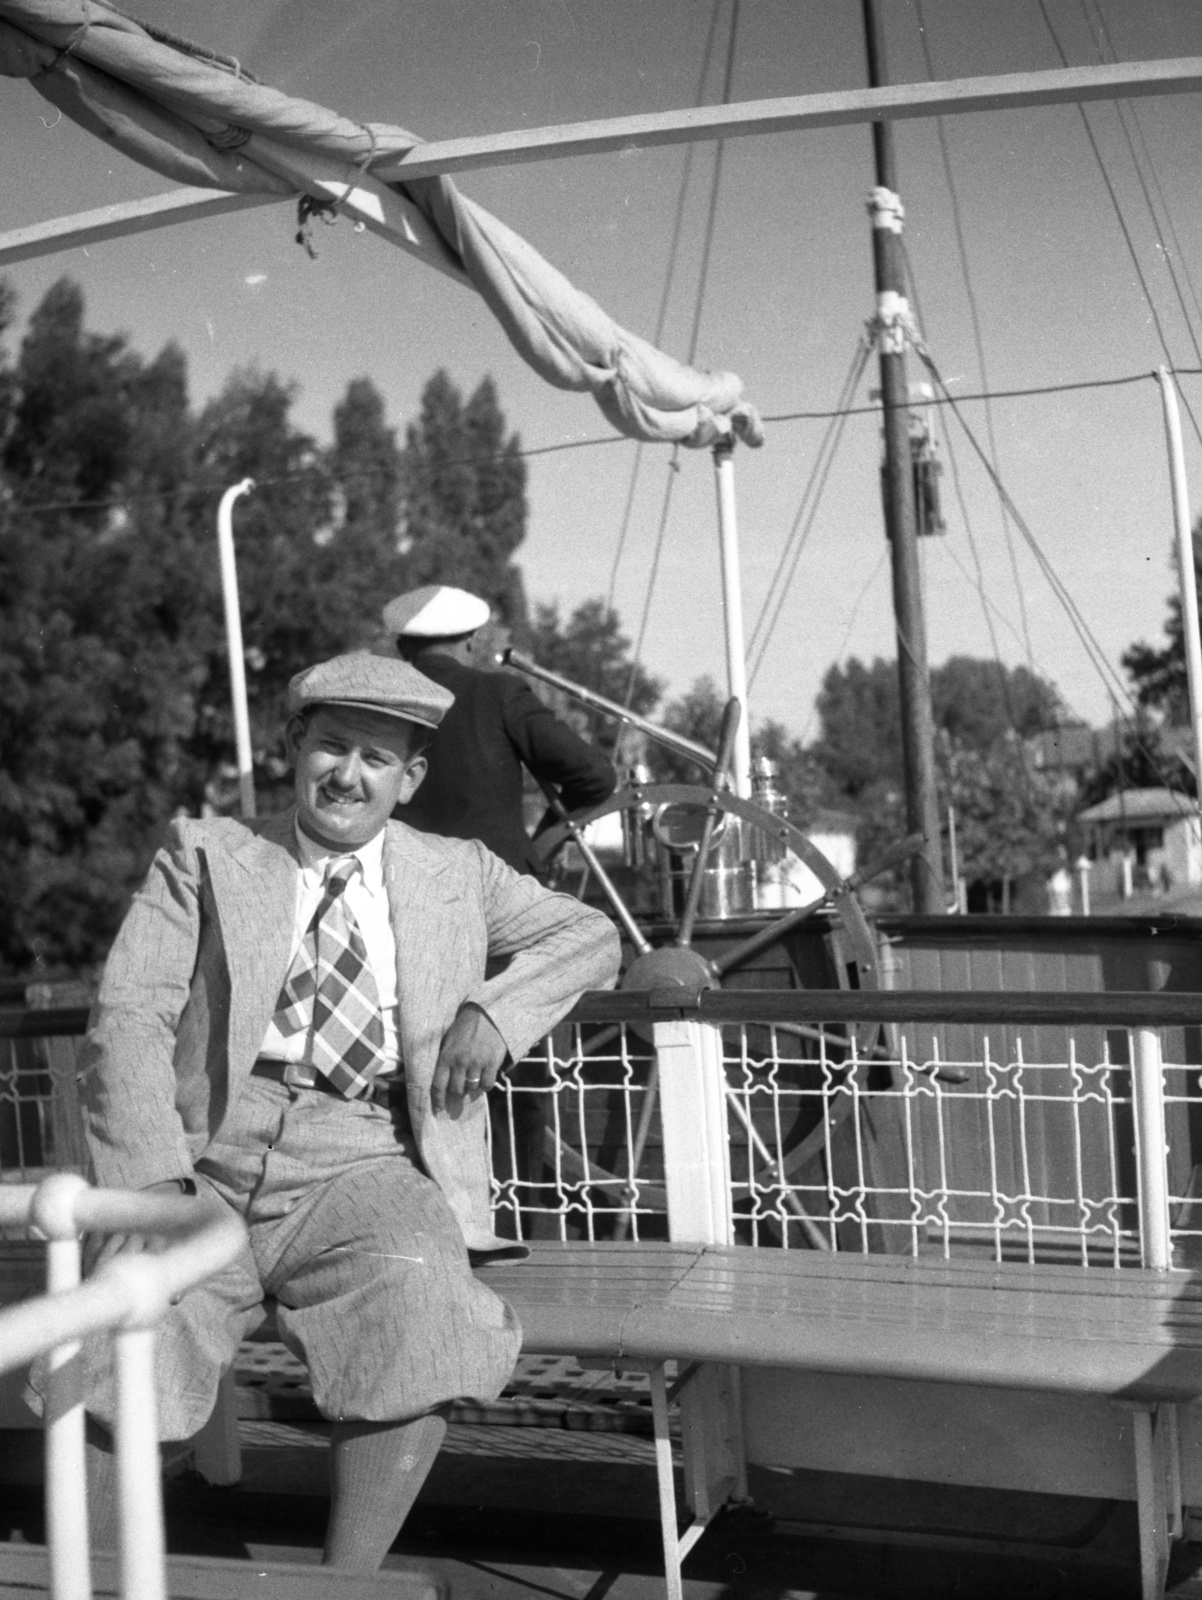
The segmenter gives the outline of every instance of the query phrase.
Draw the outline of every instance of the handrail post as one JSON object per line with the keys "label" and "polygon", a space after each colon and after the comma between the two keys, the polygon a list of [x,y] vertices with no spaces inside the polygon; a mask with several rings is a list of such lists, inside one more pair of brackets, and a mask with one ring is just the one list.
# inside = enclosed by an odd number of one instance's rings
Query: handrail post
{"label": "handrail post", "polygon": [[725,1087],[721,1030],[714,1025],[690,1020],[674,1020],[654,1023],[654,1039],[658,1063],[669,1239],[680,1242],[723,1245],[733,1244],[730,1198],[730,1164],[726,1120]]}
{"label": "handrail post", "polygon": [[[47,1537],[52,1593],[56,1600],[90,1600],[89,1526],[85,1476],[85,1421],[80,1372],[81,1341],[71,1340],[54,1348],[47,1356],[47,1385],[44,1447],[45,1451]],[[47,1291],[53,1295],[76,1288],[82,1280],[79,1236],[50,1238],[47,1242]]]}
{"label": "handrail post", "polygon": [[[702,1245],[732,1245],[734,1241],[725,1071],[721,1028],[711,1023],[682,1019],[654,1023],[654,1040],[657,1056],[669,1238],[674,1241]],[[739,1368],[707,1362],[680,1395],[681,1431],[686,1499],[695,1519],[685,1539],[694,1538],[729,1498],[747,1496]],[[673,1557],[665,1546],[665,1561],[678,1562],[682,1545]]]}
{"label": "handrail post", "polygon": [[116,1448],[119,1519],[119,1546],[122,1600],[166,1600],[164,1557],[165,1543],[154,1374],[155,1327],[120,1328],[114,1341],[117,1385]]}
{"label": "handrail post", "polygon": [[1168,1151],[1164,1096],[1163,1066],[1159,1033],[1155,1028],[1143,1027],[1131,1030],[1132,1092],[1136,1151],[1141,1261],[1145,1268],[1168,1270],[1171,1265],[1167,1161]]}

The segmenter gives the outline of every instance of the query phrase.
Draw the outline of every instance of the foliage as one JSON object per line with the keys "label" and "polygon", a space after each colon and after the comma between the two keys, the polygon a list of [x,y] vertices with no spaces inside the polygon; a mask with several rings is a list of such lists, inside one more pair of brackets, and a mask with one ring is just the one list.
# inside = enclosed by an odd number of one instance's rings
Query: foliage
{"label": "foliage", "polygon": [[[816,703],[822,729],[813,752],[842,793],[853,799],[868,787],[883,780],[898,784],[902,780],[901,717],[896,663],[877,658],[868,666],[853,657],[844,668],[836,664],[827,671]],[[1063,712],[1054,686],[1022,666],[1007,668],[993,661],[955,655],[930,672],[933,724],[966,747],[985,753],[1001,738],[1012,733],[1024,738],[1055,725]]]}
{"label": "foliage", "polygon": [[404,544],[411,586],[439,582],[460,586],[489,600],[500,620],[521,641],[527,629],[527,607],[521,570],[512,559],[525,534],[527,509],[525,491],[527,473],[517,434],[507,435],[492,378],[485,378],[466,402],[445,371],[440,369],[426,384],[417,421],[408,427],[402,461],[404,484]]}
{"label": "foliage", "polygon": [[[1056,786],[1039,775],[1024,755],[1022,740],[1058,722],[1063,712],[1054,686],[1022,667],[1007,668],[991,661],[957,655],[931,671],[932,712],[936,729],[941,812],[956,807],[959,852],[966,877],[989,881],[1009,880],[1020,866],[1023,873],[1041,871],[1054,862],[1064,826],[1063,804]],[[876,658],[869,666],[855,659],[827,671],[817,702],[821,731],[811,753],[833,789],[862,819],[858,839],[860,860],[869,861],[906,833],[900,709],[896,663]],[[904,870],[881,882],[883,891],[899,901]],[[992,831],[984,822],[992,805],[997,809],[997,829]]]}
{"label": "foliage", "polygon": [[969,883],[1012,882],[1052,871],[1062,857],[1066,797],[1051,778],[1032,769],[1015,736],[1001,738],[985,751],[946,735],[937,742],[936,753],[942,802],[955,810],[960,871]]}
{"label": "foliage", "polygon": [[[0,347],[0,736],[5,758],[0,784],[0,964],[10,970],[83,965],[99,960],[170,816],[236,807],[228,660],[215,543],[215,511],[223,489],[249,475],[256,488],[235,506],[238,571],[257,792],[261,809],[272,809],[287,792],[280,736],[289,677],[309,663],[374,637],[382,600],[422,581],[465,581],[524,621],[520,573],[511,560],[525,529],[524,468],[487,380],[464,406],[444,373],[431,380],[404,452],[385,421],[384,402],[368,379],[353,381],[333,415],[333,445],[323,449],[291,420],[296,388],[272,373],[238,370],[198,416],[189,407],[185,358],[171,345],[147,362],[121,337],[88,332],[80,288],[62,279],[33,311],[15,360]],[[12,294],[0,284],[0,342],[14,315]],[[444,492],[443,467],[461,488],[460,499]]]}
{"label": "foliage", "polygon": [[[630,656],[630,641],[622,632],[618,613],[598,597],[582,602],[564,622],[558,604],[537,604],[527,646],[532,659],[548,670],[593,691],[643,717],[650,716],[661,699],[663,684]],[[603,713],[586,709],[575,699],[535,683],[538,692],[585,737],[610,749],[617,741],[621,724]]]}

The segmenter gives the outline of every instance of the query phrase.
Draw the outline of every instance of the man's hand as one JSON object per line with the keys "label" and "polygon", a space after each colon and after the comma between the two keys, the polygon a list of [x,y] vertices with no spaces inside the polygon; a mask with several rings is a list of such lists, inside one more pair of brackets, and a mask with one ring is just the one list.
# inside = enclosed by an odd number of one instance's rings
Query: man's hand
{"label": "man's hand", "polygon": [[431,1103],[435,1114],[446,1108],[454,1118],[461,1113],[465,1095],[472,1100],[478,1099],[494,1086],[508,1053],[505,1041],[484,1011],[469,1002],[462,1007],[443,1039],[431,1087]]}

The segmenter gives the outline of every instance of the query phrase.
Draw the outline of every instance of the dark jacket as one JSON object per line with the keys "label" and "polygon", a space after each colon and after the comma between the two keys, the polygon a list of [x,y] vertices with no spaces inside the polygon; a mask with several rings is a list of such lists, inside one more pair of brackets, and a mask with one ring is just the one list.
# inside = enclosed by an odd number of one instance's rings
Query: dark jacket
{"label": "dark jacket", "polygon": [[416,829],[449,837],[477,839],[519,872],[536,871],[522,814],[523,766],[556,788],[569,812],[596,805],[615,791],[616,773],[608,760],[549,710],[521,678],[509,672],[485,672],[433,654],[415,663],[423,674],[452,691],[456,701],[443,720],[427,752],[428,771],[413,800],[393,814]]}

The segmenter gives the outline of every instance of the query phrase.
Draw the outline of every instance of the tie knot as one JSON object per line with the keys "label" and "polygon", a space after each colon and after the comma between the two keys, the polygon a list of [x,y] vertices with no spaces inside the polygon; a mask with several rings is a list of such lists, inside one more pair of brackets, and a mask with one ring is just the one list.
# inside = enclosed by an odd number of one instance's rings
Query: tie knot
{"label": "tie knot", "polygon": [[359,868],[360,864],[358,858],[353,856],[334,858],[327,865],[325,884],[325,892],[332,898],[341,895]]}

